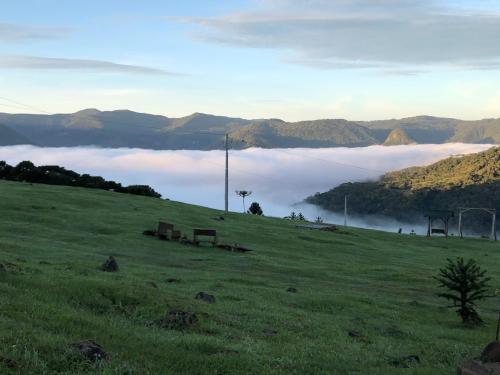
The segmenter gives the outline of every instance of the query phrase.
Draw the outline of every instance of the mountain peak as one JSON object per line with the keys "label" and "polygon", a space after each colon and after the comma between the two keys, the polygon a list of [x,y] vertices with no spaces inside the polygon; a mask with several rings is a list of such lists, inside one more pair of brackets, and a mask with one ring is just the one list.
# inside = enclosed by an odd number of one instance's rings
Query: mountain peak
{"label": "mountain peak", "polygon": [[81,110],[77,112],[76,112],[73,114],[80,115],[90,115],[88,116],[100,114],[101,112],[100,110],[93,108],[89,108],[87,109]]}
{"label": "mountain peak", "polygon": [[406,131],[405,131],[399,127],[397,127],[390,132],[386,139],[384,143],[385,146],[400,145],[404,145],[415,144],[416,142],[408,135]]}

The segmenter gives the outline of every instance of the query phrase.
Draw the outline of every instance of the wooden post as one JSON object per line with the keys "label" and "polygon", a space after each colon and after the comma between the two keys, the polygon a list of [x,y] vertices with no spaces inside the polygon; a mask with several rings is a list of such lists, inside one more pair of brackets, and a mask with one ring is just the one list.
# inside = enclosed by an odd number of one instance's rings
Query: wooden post
{"label": "wooden post", "polygon": [[226,134],[225,137],[225,213],[228,213],[228,189],[229,181],[228,183],[229,177],[229,165],[228,148],[229,150],[228,134]]}
{"label": "wooden post", "polygon": [[344,226],[347,227],[347,211],[348,213],[347,208],[347,195],[345,195],[344,206]]}
{"label": "wooden post", "polygon": [[496,210],[493,210],[492,217],[492,232],[490,238],[490,240],[495,241],[497,240],[496,231]]}
{"label": "wooden post", "polygon": [[463,210],[459,209],[459,213],[458,228],[458,232],[459,238],[463,239],[462,230],[462,211]]}
{"label": "wooden post", "polygon": [[427,237],[430,237],[431,235],[432,224],[431,223],[431,218],[429,215],[428,220],[428,226]]}
{"label": "wooden post", "polygon": [[496,341],[499,341],[500,327],[500,312],[498,312],[497,328],[496,333]]}

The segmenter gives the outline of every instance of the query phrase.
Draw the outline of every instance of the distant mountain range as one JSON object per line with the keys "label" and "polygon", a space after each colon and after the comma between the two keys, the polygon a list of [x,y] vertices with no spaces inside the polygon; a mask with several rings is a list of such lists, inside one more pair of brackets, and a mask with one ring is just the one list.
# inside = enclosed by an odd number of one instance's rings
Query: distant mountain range
{"label": "distant mountain range", "polygon": [[331,119],[296,122],[287,122],[277,119],[264,119],[250,120],[197,113],[181,118],[172,118],[123,110],[113,111],[101,111],[94,109],[87,109],[71,114],[56,114],[52,115],[0,113],[0,145],[31,144],[41,146],[80,146],[91,145],[103,147],[133,147],[153,149],[182,149],[203,150],[222,149],[224,134],[229,133],[232,140],[232,147],[238,149],[252,147],[273,148],[296,147],[354,147],[374,145],[395,145],[419,143],[440,143],[455,142],[500,144],[500,119],[487,119],[476,121],[464,121],[455,119],[421,116],[396,120],[372,121],[349,121],[341,119]]}
{"label": "distant mountain range", "polygon": [[[349,212],[354,215],[384,215],[405,221],[412,222],[416,219],[422,223],[424,213],[430,210],[456,210],[461,207],[484,207],[497,209],[497,217],[500,218],[500,147],[494,147],[484,152],[458,157],[448,158],[426,167],[414,167],[395,172],[387,173],[377,181],[369,182],[345,183],[325,193],[319,193],[307,199],[308,203],[314,204],[331,211],[342,212],[344,208],[344,197],[348,194]],[[466,221],[467,227],[482,231],[487,233],[491,225],[491,217],[487,214],[475,212],[467,215]]]}

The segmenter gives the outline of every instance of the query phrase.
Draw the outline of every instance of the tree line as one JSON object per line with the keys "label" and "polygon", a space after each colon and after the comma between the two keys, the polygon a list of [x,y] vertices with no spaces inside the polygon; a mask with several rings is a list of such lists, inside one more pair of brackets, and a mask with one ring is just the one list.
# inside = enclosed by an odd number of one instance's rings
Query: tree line
{"label": "tree line", "polygon": [[71,170],[58,166],[36,166],[30,161],[25,161],[21,162],[15,166],[11,166],[4,161],[0,161],[0,179],[4,180],[57,185],[81,187],[98,189],[130,194],[161,198],[161,195],[148,185],[137,185],[123,186],[119,183],[107,180],[99,176],[94,176],[87,174],[80,174]]}

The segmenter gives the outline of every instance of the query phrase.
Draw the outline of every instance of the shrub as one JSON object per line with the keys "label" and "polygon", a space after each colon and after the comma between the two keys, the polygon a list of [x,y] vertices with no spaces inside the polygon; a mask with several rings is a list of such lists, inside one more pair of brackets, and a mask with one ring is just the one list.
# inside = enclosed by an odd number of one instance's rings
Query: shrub
{"label": "shrub", "polygon": [[490,278],[485,276],[487,271],[481,269],[475,260],[471,259],[465,262],[464,258],[458,258],[454,261],[448,258],[446,267],[440,269],[439,275],[435,277],[441,287],[448,289],[448,292],[440,293],[437,295],[453,302],[452,307],[458,307],[457,313],[460,315],[464,324],[470,324],[474,325],[481,324],[482,320],[475,309],[476,303],[488,297],[486,293],[489,287],[488,282]]}
{"label": "shrub", "polygon": [[263,215],[263,212],[258,202],[253,202],[250,206],[248,212],[254,215]]}

